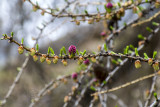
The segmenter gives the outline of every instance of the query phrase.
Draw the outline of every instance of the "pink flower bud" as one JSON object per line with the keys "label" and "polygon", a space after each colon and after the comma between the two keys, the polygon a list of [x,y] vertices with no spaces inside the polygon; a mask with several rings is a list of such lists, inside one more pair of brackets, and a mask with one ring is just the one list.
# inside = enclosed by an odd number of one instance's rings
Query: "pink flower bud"
{"label": "pink flower bud", "polygon": [[100,32],[102,33],[99,35],[104,36],[107,34],[105,32]]}
{"label": "pink flower bud", "polygon": [[72,45],[68,48],[68,52],[71,54],[75,54],[76,52],[76,46]]}
{"label": "pink flower bud", "polygon": [[77,80],[78,74],[74,72],[72,75],[72,77],[75,81],[76,78]]}
{"label": "pink flower bud", "polygon": [[112,8],[113,7],[112,3],[109,2],[106,6],[108,8]]}
{"label": "pink flower bud", "polygon": [[89,65],[89,63],[90,63],[88,59],[87,58],[84,62],[85,65]]}

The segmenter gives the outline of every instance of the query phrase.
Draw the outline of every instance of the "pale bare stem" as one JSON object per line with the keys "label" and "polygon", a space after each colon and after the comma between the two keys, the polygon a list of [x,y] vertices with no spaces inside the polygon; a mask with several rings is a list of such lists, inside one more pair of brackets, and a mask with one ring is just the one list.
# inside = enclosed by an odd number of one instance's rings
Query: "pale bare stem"
{"label": "pale bare stem", "polygon": [[36,98],[34,98],[29,106],[29,107],[33,107],[35,104],[35,103],[39,101],[42,96],[44,92],[52,86],[54,86],[52,85],[56,82],[53,80],[51,81],[46,85],[45,86],[42,90],[40,90]]}
{"label": "pale bare stem", "polygon": [[110,93],[106,94],[109,95],[107,96],[118,102],[118,104],[122,107],[127,107],[127,105],[120,99],[114,94]]}
{"label": "pale bare stem", "polygon": [[10,87],[8,92],[7,93],[4,99],[1,101],[0,106],[4,106],[7,102],[7,101],[11,95],[13,91],[16,86],[16,85],[19,81],[22,74],[24,70],[24,69],[26,66],[29,60],[29,56],[27,56],[23,64],[22,65],[22,66],[14,81]]}
{"label": "pale bare stem", "polygon": [[158,13],[154,13],[156,14],[147,19],[134,24],[131,26],[133,27],[144,24],[145,23],[149,22],[155,18],[160,15],[160,11],[156,12]]}
{"label": "pale bare stem", "polygon": [[90,103],[89,107],[93,107],[94,105],[95,99],[93,98]]}
{"label": "pale bare stem", "polygon": [[[63,12],[65,12],[66,9],[72,4],[78,1],[74,1],[70,3],[68,2],[67,1],[67,5],[61,10],[60,11],[56,17],[54,17],[48,22],[44,24],[43,23],[43,28],[39,28],[40,32],[38,37],[35,39],[36,41],[35,45],[36,44],[39,42],[37,40],[42,37],[43,37],[42,34],[43,34],[43,30],[51,23],[55,21],[56,18],[60,16]],[[53,29],[50,33],[46,34],[48,35],[59,28],[59,27],[65,23],[66,23],[66,19],[63,23],[54,30]],[[31,0],[27,0],[32,4],[33,6],[33,2]],[[46,37],[46,36],[45,35],[45,37]]]}
{"label": "pale bare stem", "polygon": [[[107,107],[107,104],[104,97],[105,97],[105,94],[101,95],[103,94],[99,94],[99,99],[102,107]],[[102,91],[101,90],[101,88],[98,88],[98,92]]]}
{"label": "pale bare stem", "polygon": [[[43,8],[39,6],[38,7],[38,9],[43,10],[45,14],[46,13],[47,13],[53,16],[54,17],[58,17],[56,16],[61,17],[92,17],[97,16],[98,13],[96,13],[88,14],[90,13],[86,14],[64,14],[58,15],[46,10]],[[134,5],[135,7],[135,4],[131,4],[133,3],[127,5],[126,7],[126,3],[125,3],[121,5],[123,6],[122,7],[126,10],[126,9],[130,9],[133,8]],[[138,3],[136,5],[137,6],[141,4],[147,3],[151,3],[155,1],[149,0],[147,1],[149,2],[144,2],[146,1]],[[34,4],[31,0],[28,0],[33,6],[37,6],[38,5]],[[120,10],[117,10],[109,14],[112,15],[114,14],[118,11]],[[105,12],[101,12],[100,15],[104,15],[107,13]]]}
{"label": "pale bare stem", "polygon": [[141,100],[137,100],[138,106],[139,107],[143,107],[142,101]]}
{"label": "pale bare stem", "polygon": [[160,105],[160,97],[152,103],[149,107],[159,107]]}
{"label": "pale bare stem", "polygon": [[[155,74],[152,74],[142,77],[139,78],[130,82],[128,82],[124,84],[111,89],[99,92],[97,92],[93,94],[92,95],[92,96],[96,95],[101,94],[112,92],[118,90],[122,88],[124,88],[131,85],[144,80],[152,77],[157,75],[157,73],[153,73]],[[159,72],[160,74],[160,71]]]}
{"label": "pale bare stem", "polygon": [[74,105],[76,107],[78,106],[81,100],[84,96],[84,95],[86,92],[88,88],[89,87],[90,87],[94,81],[94,79],[91,80],[91,81],[87,83],[87,84],[82,90],[80,94],[80,95],[76,101]]}
{"label": "pale bare stem", "polygon": [[145,103],[144,107],[148,107],[149,104],[152,97],[153,93],[155,90],[156,82],[157,76],[154,76],[153,79],[150,91],[149,90],[149,95]]}
{"label": "pale bare stem", "polygon": [[107,3],[105,2],[88,2],[86,3],[78,3],[77,5],[81,7],[82,6],[95,5],[105,5]]}
{"label": "pale bare stem", "polygon": [[53,87],[54,83],[57,83],[55,82],[60,81],[65,78],[71,78],[71,75],[65,75],[67,76],[62,76],[62,77],[55,79],[57,80],[52,80],[47,84],[46,84],[44,88],[40,90],[36,97],[33,99],[32,100],[31,105],[30,103],[29,107],[33,107],[35,104],[39,102],[41,98],[47,94],[47,92],[49,92],[53,90],[55,88]]}

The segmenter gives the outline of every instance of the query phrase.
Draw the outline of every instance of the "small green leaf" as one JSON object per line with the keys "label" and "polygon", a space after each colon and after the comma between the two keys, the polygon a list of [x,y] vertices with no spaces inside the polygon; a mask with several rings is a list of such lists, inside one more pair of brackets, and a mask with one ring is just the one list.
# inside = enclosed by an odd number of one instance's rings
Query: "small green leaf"
{"label": "small green leaf", "polygon": [[121,6],[120,2],[119,1],[118,3],[117,3],[120,8]]}
{"label": "small green leaf", "polygon": [[36,44],[36,50],[39,51],[39,46],[40,45]]}
{"label": "small green leaf", "polygon": [[82,54],[83,57],[86,53],[86,50],[84,50]]}
{"label": "small green leaf", "polygon": [[48,47],[48,52],[46,53],[50,54],[50,47]]}
{"label": "small green leaf", "polygon": [[112,51],[109,53],[113,54],[117,54],[115,52]]}
{"label": "small green leaf", "polygon": [[121,63],[123,61],[120,59],[116,60]]}
{"label": "small green leaf", "polygon": [[103,83],[104,84],[106,84],[108,82],[104,80]]}
{"label": "small green leaf", "polygon": [[77,49],[76,50],[76,54],[79,55],[79,53]]}
{"label": "small green leaf", "polygon": [[52,54],[53,56],[54,54],[54,52],[52,48],[50,46],[50,51]]}
{"label": "small green leaf", "polygon": [[21,43],[22,45],[24,42],[24,38],[22,38]]}
{"label": "small green leaf", "polygon": [[123,24],[126,28],[127,24],[125,21]]}
{"label": "small green leaf", "polygon": [[142,34],[139,34],[138,37],[140,39],[145,40],[145,38],[146,37],[142,36]]}
{"label": "small green leaf", "polygon": [[128,54],[129,48],[129,46],[126,46],[125,50],[124,48],[124,54]]}
{"label": "small green leaf", "polygon": [[137,48],[135,48],[135,53],[137,57],[139,56]]}
{"label": "small green leaf", "polygon": [[152,22],[152,25],[157,26],[159,26],[159,23],[155,22]]}
{"label": "small green leaf", "polygon": [[80,52],[81,55],[83,55],[83,52]]}
{"label": "small green leaf", "polygon": [[66,52],[66,50],[64,46],[62,47],[64,54],[68,54]]}
{"label": "small green leaf", "polygon": [[86,12],[84,13],[88,15],[88,11],[87,10],[83,11]]}
{"label": "small green leaf", "polygon": [[109,26],[110,29],[113,30],[114,30],[114,27],[113,26]]}
{"label": "small green leaf", "polygon": [[106,42],[104,45],[104,50],[107,51],[108,50],[107,47]]}
{"label": "small green leaf", "polygon": [[119,63],[114,59],[110,60],[112,61],[112,63],[117,65]]}
{"label": "small green leaf", "polygon": [[154,96],[156,99],[157,100],[158,99],[157,94],[158,93],[154,92]]}
{"label": "small green leaf", "polygon": [[11,37],[15,36],[14,35],[13,31],[12,33],[11,31]]}
{"label": "small green leaf", "polygon": [[105,4],[104,7],[107,12],[107,8]]}
{"label": "small green leaf", "polygon": [[60,51],[60,56],[62,56],[63,52],[63,48],[61,48]]}
{"label": "small green leaf", "polygon": [[153,31],[150,27],[146,27],[146,30],[150,32],[154,32]]}
{"label": "small green leaf", "polygon": [[90,86],[90,89],[94,91],[96,91],[96,89],[92,86]]}
{"label": "small green leaf", "polygon": [[154,51],[153,54],[153,58],[154,60],[157,54],[157,51]]}
{"label": "small green leaf", "polygon": [[144,59],[148,59],[149,58],[147,54],[145,52],[144,55],[145,56]]}
{"label": "small green leaf", "polygon": [[136,48],[132,45],[130,45],[130,48],[134,50]]}
{"label": "small green leaf", "polygon": [[144,1],[147,3],[150,1],[146,0]]}

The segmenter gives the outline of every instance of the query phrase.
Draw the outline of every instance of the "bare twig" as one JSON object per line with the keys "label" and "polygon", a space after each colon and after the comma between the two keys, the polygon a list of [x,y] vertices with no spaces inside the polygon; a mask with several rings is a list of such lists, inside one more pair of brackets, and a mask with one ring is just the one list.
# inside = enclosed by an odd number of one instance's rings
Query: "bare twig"
{"label": "bare twig", "polygon": [[138,25],[141,25],[145,23],[149,22],[155,18],[160,15],[160,11],[158,12],[154,15],[150,17],[150,18],[139,22],[132,25],[132,27],[134,27]]}
{"label": "bare twig", "polygon": [[[53,16],[54,17],[73,17],[71,18],[76,17],[92,17],[97,16],[98,13],[96,13],[88,14],[90,13],[86,14],[64,14],[58,15],[52,12],[50,12],[51,9],[49,9],[49,11],[45,9],[34,3],[30,0],[27,1],[29,2],[33,5],[32,6],[36,7],[36,8],[41,10],[45,13],[47,13]],[[122,4],[122,7],[125,9],[129,9],[131,8],[136,4],[128,3],[128,5],[127,6],[124,2],[124,4]],[[138,3],[135,5],[138,5],[146,3],[151,3],[154,1],[148,0],[148,2],[144,2],[146,1]],[[111,13],[109,14],[111,15],[115,15],[113,14],[117,13],[117,11],[120,11],[118,10],[116,11],[115,11]],[[102,15],[105,15],[107,13],[105,12],[102,12],[98,14]]]}
{"label": "bare twig", "polygon": [[74,105],[76,107],[78,106],[82,98],[83,98],[86,91],[89,86],[91,86],[91,85],[94,81],[95,80],[91,80],[91,81],[87,83],[87,84],[83,89],[80,94],[80,95],[76,101]]}
{"label": "bare twig", "polygon": [[153,79],[150,91],[149,90],[149,95],[146,102],[145,103],[144,107],[148,107],[149,104],[152,96],[155,89],[157,76],[154,76]]}
{"label": "bare twig", "polygon": [[156,74],[160,74],[160,70],[158,73],[151,74],[143,77],[141,77],[133,81],[129,82],[126,83],[117,87],[107,90],[99,92],[97,92],[93,94],[92,95],[92,96],[95,95],[107,93],[112,92],[118,90],[122,88],[124,88],[128,86],[136,83],[141,81],[152,77],[158,75]]}
{"label": "bare twig", "polygon": [[10,87],[9,90],[6,95],[4,99],[1,101],[0,106],[4,106],[7,102],[7,101],[11,95],[16,85],[20,79],[21,76],[24,70],[24,69],[26,66],[29,60],[29,56],[25,59],[24,63],[23,63],[21,68],[14,81]]}
{"label": "bare twig", "polygon": [[153,102],[149,107],[159,107],[160,105],[160,98],[159,98]]}

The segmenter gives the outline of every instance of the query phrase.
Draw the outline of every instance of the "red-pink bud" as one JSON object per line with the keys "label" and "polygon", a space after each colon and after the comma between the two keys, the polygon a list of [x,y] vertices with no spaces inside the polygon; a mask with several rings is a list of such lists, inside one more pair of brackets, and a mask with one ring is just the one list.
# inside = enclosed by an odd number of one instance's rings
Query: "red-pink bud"
{"label": "red-pink bud", "polygon": [[107,34],[105,32],[100,32],[102,33],[99,35],[104,36]]}
{"label": "red-pink bud", "polygon": [[108,8],[112,8],[113,7],[112,3],[109,2],[106,6]]}
{"label": "red-pink bud", "polygon": [[87,58],[84,62],[85,65],[89,65],[89,63],[90,63],[88,59]]}
{"label": "red-pink bud", "polygon": [[78,74],[74,72],[72,75],[73,80],[74,79],[77,79],[78,75]]}
{"label": "red-pink bud", "polygon": [[71,55],[72,53],[75,54],[76,52],[76,46],[72,45],[70,47],[69,45],[68,51]]}

